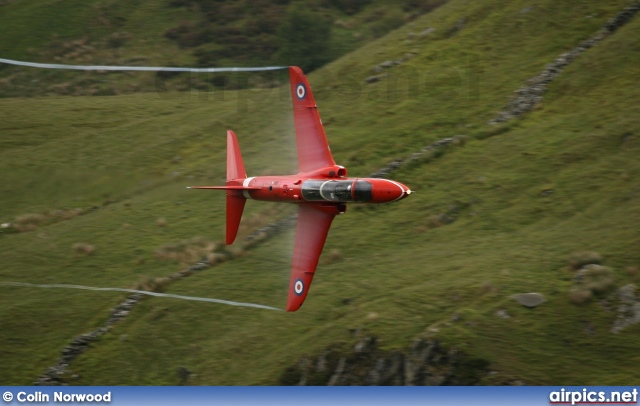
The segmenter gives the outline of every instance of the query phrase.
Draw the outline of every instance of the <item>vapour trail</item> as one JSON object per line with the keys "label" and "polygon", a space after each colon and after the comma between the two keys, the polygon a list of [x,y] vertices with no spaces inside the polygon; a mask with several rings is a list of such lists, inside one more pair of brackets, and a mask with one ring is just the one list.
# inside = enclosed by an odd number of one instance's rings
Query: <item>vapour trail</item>
{"label": "vapour trail", "polygon": [[0,286],[14,286],[25,287],[48,288],[60,288],[77,289],[95,291],[112,291],[119,292],[134,293],[152,296],[170,298],[193,301],[197,301],[224,304],[233,306],[259,308],[262,309],[281,311],[281,309],[264,305],[249,303],[237,302],[211,298],[196,297],[179,295],[140,290],[121,288],[97,287],[91,287],[78,285],[62,284],[37,284],[17,282],[0,282]]}
{"label": "vapour trail", "polygon": [[247,67],[198,68],[180,67],[155,67],[133,66],[110,66],[88,65],[77,65],[55,64],[27,62],[0,58],[0,63],[37,68],[56,69],[79,70],[126,71],[154,71],[177,72],[209,73],[230,72],[251,72],[287,69],[288,66]]}
{"label": "vapour trail", "polygon": [[[87,71],[92,70],[115,71],[155,71],[178,72],[208,73],[227,72],[251,72],[287,69],[287,66],[247,67],[200,68],[176,67],[155,67],[133,66],[111,66],[89,65],[74,65],[41,63],[27,62],[0,58],[0,63],[29,67],[51,69],[82,70]],[[155,292],[121,288],[106,288],[64,284],[36,284],[16,282],[0,282],[0,285],[9,286],[34,287],[41,288],[59,288],[78,289],[96,291],[111,291],[141,294],[151,296],[171,298],[193,301],[198,301],[222,304],[243,307],[250,307],[271,310],[282,311],[278,308],[257,304],[229,301],[219,299],[187,296]]]}

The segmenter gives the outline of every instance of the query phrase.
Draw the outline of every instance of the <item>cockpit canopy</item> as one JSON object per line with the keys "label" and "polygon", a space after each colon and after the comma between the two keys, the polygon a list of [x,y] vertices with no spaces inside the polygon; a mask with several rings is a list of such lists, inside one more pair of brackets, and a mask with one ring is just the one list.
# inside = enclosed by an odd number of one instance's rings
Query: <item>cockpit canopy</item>
{"label": "cockpit canopy", "polygon": [[372,183],[362,180],[307,180],[302,185],[302,197],[308,201],[321,201],[344,202],[367,202],[372,200]]}

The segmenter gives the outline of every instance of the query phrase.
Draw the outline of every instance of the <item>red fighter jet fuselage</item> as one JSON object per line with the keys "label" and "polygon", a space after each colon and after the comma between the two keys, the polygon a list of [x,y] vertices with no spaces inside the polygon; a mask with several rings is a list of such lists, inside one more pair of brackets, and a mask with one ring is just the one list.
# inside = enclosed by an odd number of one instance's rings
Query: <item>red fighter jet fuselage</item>
{"label": "red fighter jet fuselage", "polygon": [[305,202],[328,203],[327,207],[335,208],[341,214],[347,206],[339,204],[352,202],[365,203],[387,203],[399,200],[411,193],[406,186],[391,180],[375,178],[348,178],[336,174],[346,173],[345,168],[338,166],[325,168],[312,174],[303,173],[293,176],[271,176],[251,177],[244,180],[242,185],[244,197],[256,200],[299,203]]}
{"label": "red fighter jet fuselage", "polygon": [[194,186],[193,189],[220,189],[226,191],[226,244],[232,244],[235,240],[245,204],[247,199],[267,201],[296,203],[298,207],[298,218],[287,306],[286,311],[297,311],[305,300],[333,219],[337,215],[345,212],[347,203],[387,203],[400,200],[411,194],[411,190],[401,183],[391,180],[376,178],[348,178],[346,169],[334,162],[307,78],[298,67],[290,67],[289,72],[296,131],[299,173],[295,175],[247,177],[237,138],[232,131],[227,131],[227,181],[225,186]]}

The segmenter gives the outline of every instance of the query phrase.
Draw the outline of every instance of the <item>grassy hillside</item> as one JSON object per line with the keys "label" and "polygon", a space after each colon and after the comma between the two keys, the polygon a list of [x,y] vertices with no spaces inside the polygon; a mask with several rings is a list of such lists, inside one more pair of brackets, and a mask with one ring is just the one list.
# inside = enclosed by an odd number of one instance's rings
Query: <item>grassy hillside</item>
{"label": "grassy hillside", "polygon": [[[549,87],[544,100],[530,115],[500,126],[487,125],[518,88],[558,56],[590,37],[628,2],[617,0],[583,2],[579,8],[554,0],[494,2],[455,0],[319,70],[310,77],[336,161],[348,168],[351,176],[365,175],[446,136],[466,135],[467,143],[414,161],[389,175],[417,191],[408,200],[375,207],[352,206],[334,222],[311,292],[303,308],[296,314],[147,297],[122,321],[71,364],[66,381],[75,384],[179,384],[178,367],[190,369],[189,384],[275,384],[286,367],[337,343],[353,343],[357,332],[377,335],[384,349],[407,347],[415,337],[428,333],[448,346],[488,360],[494,373],[485,383],[570,384],[627,384],[638,380],[640,326],[634,325],[615,335],[609,331],[617,315],[617,298],[607,294],[580,305],[569,300],[574,275],[566,258],[578,251],[597,251],[614,271],[616,287],[638,282],[640,193],[638,77],[640,20],[636,19],[574,61]],[[198,236],[215,242],[224,239],[224,197],[220,194],[184,189],[186,185],[223,182],[226,128],[237,131],[249,175],[285,172],[292,149],[290,102],[278,88],[245,91],[144,93],[109,97],[55,97],[0,99],[0,165],[2,222],[22,224],[24,232],[0,232],[0,282],[63,283],[131,288],[184,267],[155,253],[162,248]],[[0,380],[7,384],[29,384],[58,358],[60,350],[74,337],[100,326],[124,294],[0,286],[0,352],[5,363]],[[286,232],[232,259],[164,287],[167,293],[208,297],[284,307],[293,237]],[[242,234],[288,214],[292,208],[248,202]],[[521,307],[509,296],[532,291],[543,293],[548,301],[534,310]],[[364,80],[381,61],[405,59],[388,71],[388,77],[366,86]],[[438,220],[443,212],[456,220],[447,224]],[[92,245],[94,252],[78,249],[78,243]]]}
{"label": "grassy hillside", "polygon": [[[179,66],[221,67],[287,65],[294,62],[308,70],[315,69],[442,5],[447,0],[432,0],[417,2],[406,0],[391,3],[374,0],[251,1],[197,0],[129,0],[67,1],[0,1],[0,24],[4,28],[0,40],[0,57],[35,62],[90,65]],[[0,65],[0,97],[52,95],[112,95],[145,91],[227,88],[247,88],[255,85],[272,86],[273,77],[256,73],[249,78],[226,74],[192,76],[187,74],[153,73],[131,75],[126,72],[104,75],[71,73],[64,71],[34,72],[30,69]]]}

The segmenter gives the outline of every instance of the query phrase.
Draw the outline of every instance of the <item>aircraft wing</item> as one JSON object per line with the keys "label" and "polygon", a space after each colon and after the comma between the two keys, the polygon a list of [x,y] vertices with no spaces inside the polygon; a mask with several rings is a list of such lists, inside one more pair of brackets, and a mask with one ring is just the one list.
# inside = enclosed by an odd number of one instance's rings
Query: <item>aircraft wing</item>
{"label": "aircraft wing", "polygon": [[299,67],[289,66],[290,84],[293,104],[294,118],[296,134],[298,156],[299,172],[310,172],[326,167],[335,165],[326,137],[324,130],[310,86],[306,77]]}
{"label": "aircraft wing", "polygon": [[310,286],[324,245],[332,222],[335,215],[317,208],[312,205],[304,204],[299,204],[297,226],[289,290],[286,311],[295,311],[299,309],[306,297]]}

